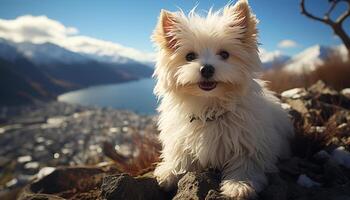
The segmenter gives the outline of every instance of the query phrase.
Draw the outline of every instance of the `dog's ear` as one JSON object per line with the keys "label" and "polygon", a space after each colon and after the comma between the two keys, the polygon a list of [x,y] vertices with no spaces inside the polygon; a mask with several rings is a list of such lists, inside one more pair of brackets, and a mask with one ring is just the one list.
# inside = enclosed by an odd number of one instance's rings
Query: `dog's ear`
{"label": "dog's ear", "polygon": [[165,10],[161,10],[160,16],[158,22],[158,23],[154,31],[152,36],[152,40],[156,43],[162,48],[165,48],[171,50],[175,50],[176,48],[177,43],[175,35],[177,31],[176,24],[177,26],[176,14]]}
{"label": "dog's ear", "polygon": [[235,3],[237,4],[226,6],[224,9],[224,15],[230,18],[231,18],[231,23],[228,25],[231,27],[239,27],[242,31],[242,37],[238,39],[245,43],[252,42],[256,42],[257,36],[257,25],[258,21],[255,16],[252,12],[247,0],[239,0]]}

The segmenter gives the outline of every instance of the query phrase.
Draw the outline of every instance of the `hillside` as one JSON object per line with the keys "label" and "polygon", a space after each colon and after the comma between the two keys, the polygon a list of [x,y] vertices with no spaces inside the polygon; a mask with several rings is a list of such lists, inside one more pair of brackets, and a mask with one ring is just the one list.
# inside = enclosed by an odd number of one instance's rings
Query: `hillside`
{"label": "hillside", "polygon": [[119,62],[103,62],[69,50],[51,43],[36,44],[27,42],[21,43],[15,43],[0,38],[0,60],[1,78],[0,93],[2,97],[0,101],[0,105],[14,105],[32,102],[36,100],[44,100],[55,99],[56,96],[64,92],[91,86],[104,84],[119,83],[151,76],[153,70],[148,66],[144,64],[130,59]]}
{"label": "hillside", "polygon": [[12,62],[0,59],[0,97],[0,105],[13,105],[22,104],[35,101],[36,99],[45,100],[51,99],[55,98],[55,94],[58,94],[65,91],[66,89],[55,83],[43,72],[36,67],[34,65],[24,58],[19,58]]}

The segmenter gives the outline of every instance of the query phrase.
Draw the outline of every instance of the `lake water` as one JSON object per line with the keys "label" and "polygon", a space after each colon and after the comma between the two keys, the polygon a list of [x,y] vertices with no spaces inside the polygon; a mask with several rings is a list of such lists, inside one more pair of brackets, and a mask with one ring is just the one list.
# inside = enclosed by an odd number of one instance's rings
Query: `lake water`
{"label": "lake water", "polygon": [[157,100],[153,93],[153,89],[156,82],[152,79],[141,79],[141,80],[118,84],[114,84],[91,87],[84,89],[74,91],[63,94],[58,97],[58,101],[77,104],[84,105],[90,105],[102,107],[114,107],[112,108],[131,110],[138,113],[143,114],[154,114],[156,111]]}

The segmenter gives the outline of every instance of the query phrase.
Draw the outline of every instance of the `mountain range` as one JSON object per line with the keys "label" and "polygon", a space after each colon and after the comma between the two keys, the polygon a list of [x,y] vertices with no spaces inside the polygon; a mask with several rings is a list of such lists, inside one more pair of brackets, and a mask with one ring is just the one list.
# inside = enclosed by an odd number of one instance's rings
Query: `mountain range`
{"label": "mountain range", "polygon": [[88,54],[74,52],[65,48],[49,42],[38,44],[27,42],[14,42],[0,38],[0,105],[14,105],[32,102],[36,100],[45,100],[54,99],[58,95],[65,92],[90,86],[103,84],[118,83],[152,76],[153,69],[144,63],[128,58],[120,56],[120,59],[107,60],[104,58],[94,57]]}
{"label": "mountain range", "polygon": [[347,51],[344,45],[335,46],[329,47],[331,46],[314,45],[293,56],[288,56],[283,54],[279,52],[261,52],[260,55],[263,64],[263,68],[266,70],[274,68],[281,68],[289,72],[296,73],[300,73],[309,72],[315,70],[319,66],[323,64],[326,60],[331,58],[334,56],[338,56],[344,61],[348,60]]}

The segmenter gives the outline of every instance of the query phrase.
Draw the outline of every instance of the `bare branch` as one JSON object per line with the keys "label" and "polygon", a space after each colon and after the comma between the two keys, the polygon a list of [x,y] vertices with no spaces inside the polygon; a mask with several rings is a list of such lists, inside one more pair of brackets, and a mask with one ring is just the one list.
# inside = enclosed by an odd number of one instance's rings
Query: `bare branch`
{"label": "bare branch", "polygon": [[330,18],[330,15],[332,11],[333,11],[337,4],[338,4],[339,0],[333,0],[331,5],[329,9],[325,14],[325,18],[328,19]]}
{"label": "bare branch", "polygon": [[[331,4],[327,12],[325,13],[323,18],[319,17],[316,16],[307,11],[305,7],[305,0],[300,0],[300,2],[301,14],[305,15],[307,17],[321,22],[330,26],[334,32],[343,42],[348,51],[348,55],[350,56],[350,38],[349,36],[343,28],[342,25],[343,21],[347,19],[350,15],[350,0],[329,0],[327,1]],[[333,21],[330,16],[336,7],[339,2],[345,2],[347,5],[347,9],[344,13],[340,15],[336,21]]]}
{"label": "bare branch", "polygon": [[345,0],[345,1],[347,4],[348,5],[348,9],[341,15],[337,18],[336,23],[337,23],[341,24],[346,18],[350,16],[350,0]]}
{"label": "bare branch", "polygon": [[301,0],[300,5],[301,9],[301,13],[306,16],[312,19],[328,24],[331,24],[331,22],[329,18],[328,19],[326,18],[321,18],[313,15],[306,10],[305,5],[305,0]]}

